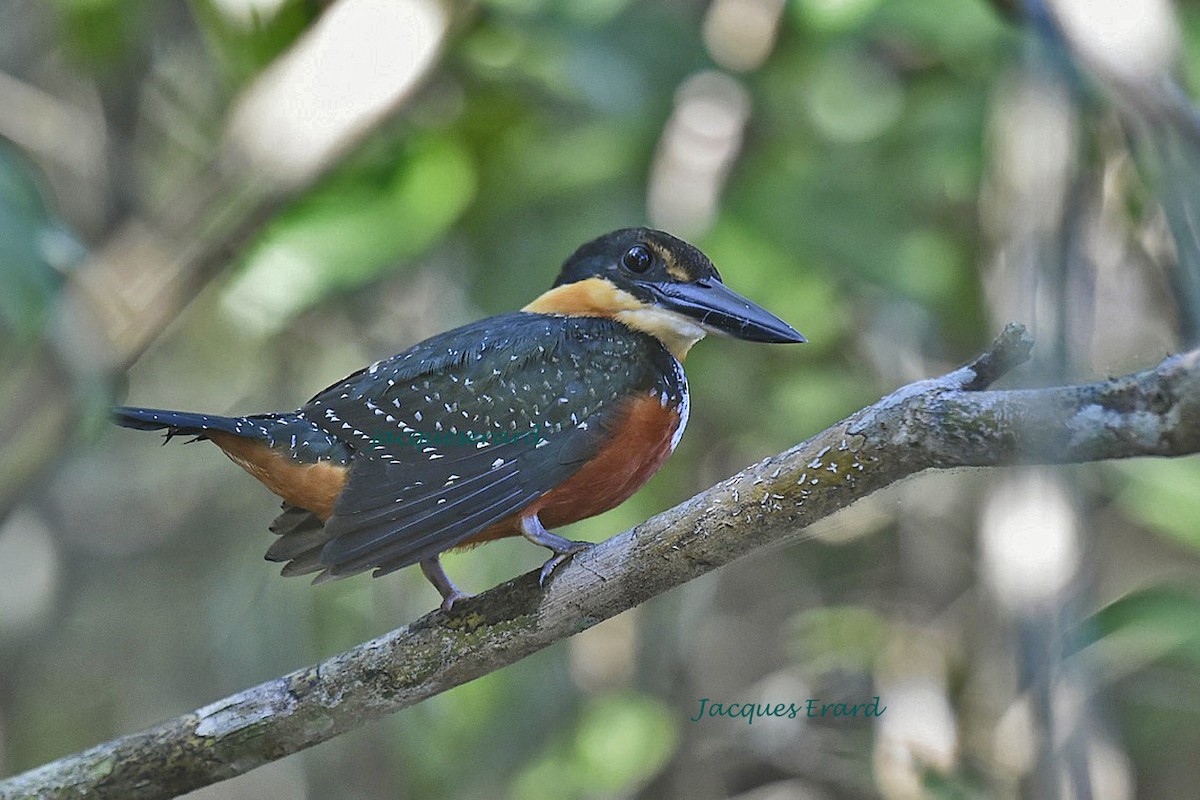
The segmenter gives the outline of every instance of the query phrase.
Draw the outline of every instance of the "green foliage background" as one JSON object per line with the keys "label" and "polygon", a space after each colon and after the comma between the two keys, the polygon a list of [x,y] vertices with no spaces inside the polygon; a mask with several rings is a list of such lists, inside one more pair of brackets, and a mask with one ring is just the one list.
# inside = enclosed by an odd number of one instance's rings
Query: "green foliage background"
{"label": "green foliage background", "polygon": [[[262,559],[274,500],[207,445],[158,447],[153,438],[92,423],[111,401],[239,414],[289,408],[361,365],[467,320],[519,307],[546,288],[573,247],[611,228],[647,223],[647,182],[681,81],[714,65],[702,37],[705,1],[489,0],[457,6],[446,47],[423,89],[314,185],[281,203],[266,224],[231,254],[128,372],[91,364],[82,341],[62,333],[64,284],[130,218],[164,223],[201,182],[232,100],[314,23],[324,4],[291,0],[249,24],[234,21],[215,0],[157,4],[111,0],[11,2],[0,44],[0,70],[101,121],[103,174],[89,177],[0,138],[0,398],[16,420],[50,397],[68,398],[76,428],[1,427],[0,482],[14,497],[0,512],[0,774],[11,774],[169,717],[338,651],[425,613],[437,599],[415,570],[377,582],[361,577],[318,588],[280,578]],[[1041,785],[1033,767],[1005,758],[1003,722],[1045,675],[1076,674],[1089,713],[1078,726],[1124,770],[1108,796],[1189,797],[1197,783],[1200,496],[1196,459],[1064,469],[1079,511],[1080,574],[1054,613],[1017,619],[998,608],[980,573],[976,507],[998,472],[920,477],[824,526],[814,542],[733,565],[517,665],[245,777],[196,793],[206,798],[1008,797]],[[688,435],[664,471],[632,501],[567,533],[599,541],[857,410],[903,382],[941,371],[974,355],[1003,323],[984,291],[1002,214],[987,199],[1000,94],[1037,49],[1033,36],[982,0],[792,0],[785,5],[769,58],[736,78],[750,96],[750,118],[712,224],[696,238],[732,287],[777,312],[811,339],[802,349],[707,340],[687,359],[694,403]],[[861,701],[901,684],[896,675],[929,678],[937,703],[906,712],[945,729],[956,745],[934,755],[863,720],[748,725],[737,719],[690,721],[702,696],[723,702]],[[1114,113],[1095,86],[1076,75],[1083,144],[1075,165],[1085,194],[1107,165],[1122,177],[1114,229],[1131,240],[1157,209],[1154,151],[1139,154],[1148,179],[1116,155]],[[1184,342],[1160,272],[1130,269],[1135,281],[1159,288],[1158,302],[1120,309],[1168,336],[1072,357],[1069,377],[1097,377],[1149,365]],[[540,564],[541,552],[511,540],[446,559],[460,585],[478,591]],[[1200,71],[1200,21],[1192,5],[1180,10],[1184,83]],[[1186,207],[1197,144],[1189,144],[1162,202]],[[39,368],[58,377],[29,395]],[[892,746],[912,757],[897,773]],[[1050,652],[1045,673],[1027,665]]]}

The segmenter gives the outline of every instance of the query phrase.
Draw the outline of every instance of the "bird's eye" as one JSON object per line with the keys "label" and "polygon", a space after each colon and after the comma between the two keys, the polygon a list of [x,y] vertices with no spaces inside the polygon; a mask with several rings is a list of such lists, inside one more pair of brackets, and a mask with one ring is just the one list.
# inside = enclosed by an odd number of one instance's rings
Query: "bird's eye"
{"label": "bird's eye", "polygon": [[626,252],[622,258],[622,264],[632,272],[641,273],[645,272],[653,264],[653,258],[648,249],[644,246],[639,244],[632,247]]}

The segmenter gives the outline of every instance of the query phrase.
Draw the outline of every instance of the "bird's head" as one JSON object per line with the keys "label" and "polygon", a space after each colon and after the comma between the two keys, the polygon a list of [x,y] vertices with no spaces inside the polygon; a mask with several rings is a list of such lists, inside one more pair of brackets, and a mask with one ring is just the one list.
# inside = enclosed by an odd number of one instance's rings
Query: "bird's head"
{"label": "bird's head", "polygon": [[778,317],[727,288],[710,260],[697,248],[669,234],[644,227],[616,230],[583,245],[565,263],[553,287],[524,308],[525,312],[608,317],[655,336],[681,360],[693,344],[710,331],[756,342],[785,343],[805,342],[804,337]]}

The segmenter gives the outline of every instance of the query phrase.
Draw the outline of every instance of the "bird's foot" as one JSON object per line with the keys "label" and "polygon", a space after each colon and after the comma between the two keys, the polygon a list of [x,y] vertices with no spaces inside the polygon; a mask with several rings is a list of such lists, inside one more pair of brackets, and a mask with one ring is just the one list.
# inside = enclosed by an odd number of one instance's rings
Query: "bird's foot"
{"label": "bird's foot", "polygon": [[560,564],[568,560],[575,554],[590,548],[594,544],[589,542],[574,541],[550,532],[544,528],[536,515],[521,519],[521,527],[522,535],[530,541],[553,551],[555,555],[544,564],[539,574],[539,585],[544,586],[546,580]]}
{"label": "bird's foot", "polygon": [[446,574],[437,555],[419,562],[421,569],[426,578],[430,581],[442,596],[443,600],[440,607],[444,612],[451,612],[455,602],[468,599],[473,596],[460,590]]}
{"label": "bird's foot", "polygon": [[575,554],[594,547],[593,543],[569,540],[564,538],[563,542],[567,545],[564,549],[551,548],[555,550],[555,555],[544,564],[539,575],[539,586],[544,586],[546,580],[558,566],[568,560]]}
{"label": "bird's foot", "polygon": [[455,603],[461,600],[471,599],[474,595],[456,589],[451,592],[443,596],[443,600],[440,606],[441,610],[448,613],[452,612]]}

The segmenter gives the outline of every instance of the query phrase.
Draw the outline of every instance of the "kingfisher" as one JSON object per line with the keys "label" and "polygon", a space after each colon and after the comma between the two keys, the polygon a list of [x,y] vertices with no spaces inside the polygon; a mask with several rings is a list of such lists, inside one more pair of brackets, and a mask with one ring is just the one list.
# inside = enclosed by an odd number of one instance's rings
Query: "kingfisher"
{"label": "kingfisher", "polygon": [[806,340],[786,322],[727,288],[710,260],[697,248],[667,233],[645,227],[613,231],[581,246],[566,260],[553,286],[519,311],[497,315],[434,336],[332,384],[295,411],[234,417],[138,407],[114,408],[114,421],[122,426],[208,440],[283,500],[282,511],[269,528],[277,537],[265,555],[288,576],[316,573],[314,583],[370,571],[377,577],[417,563],[440,594],[444,611],[468,596],[446,574],[438,558],[443,552],[517,534],[552,551],[539,574],[542,584],[563,561],[592,544],[568,539],[550,530],[612,509],[627,499],[657,471],[679,442],[689,417],[689,389],[681,364],[692,346],[710,332],[766,343],[798,343]]}

